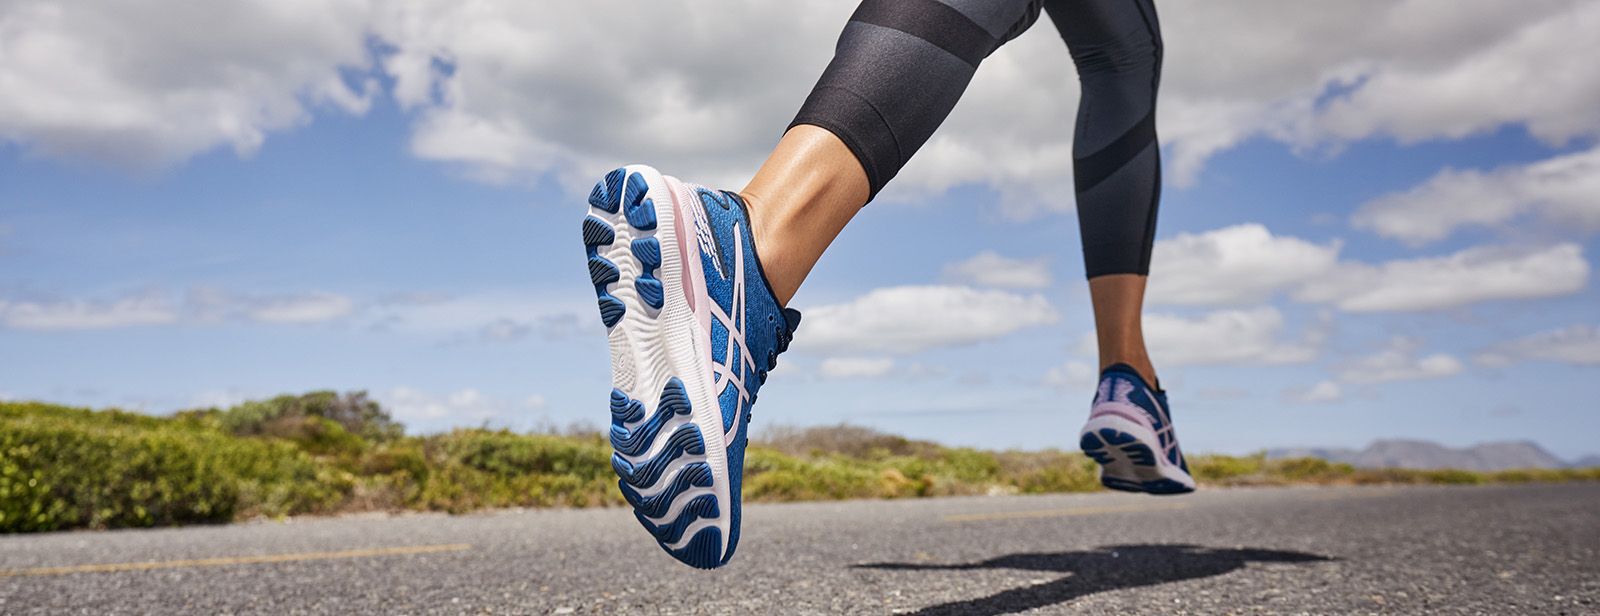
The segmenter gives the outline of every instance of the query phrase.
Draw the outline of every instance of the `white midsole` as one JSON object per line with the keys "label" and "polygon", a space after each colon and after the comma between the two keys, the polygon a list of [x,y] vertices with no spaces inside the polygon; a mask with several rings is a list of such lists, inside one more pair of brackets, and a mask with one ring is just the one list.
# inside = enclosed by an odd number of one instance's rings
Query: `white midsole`
{"label": "white midsole", "polygon": [[[661,392],[670,378],[676,376],[684,385],[692,407],[689,419],[698,427],[705,447],[704,459],[713,474],[712,492],[717,497],[719,517],[714,520],[700,520],[688,526],[692,532],[713,525],[722,532],[724,552],[728,548],[731,526],[729,470],[720,404],[712,389],[709,341],[704,315],[697,315],[684,296],[684,268],[690,269],[690,276],[702,275],[695,238],[685,237],[688,255],[679,250],[677,197],[665,177],[654,169],[643,165],[628,165],[621,193],[626,191],[626,176],[637,173],[644,177],[649,187],[647,195],[655,204],[656,228],[648,231],[636,229],[627,223],[624,208],[613,214],[591,211],[612,223],[618,238],[604,254],[622,271],[613,294],[627,306],[622,319],[609,330],[614,387],[644,404],[647,417],[659,407]],[[664,301],[659,313],[642,301],[634,287],[641,266],[628,248],[633,240],[654,236],[661,245],[662,264],[655,274],[663,283]],[[651,459],[660,453],[672,432],[685,422],[677,416],[670,419],[648,449],[639,456],[621,456],[631,463]],[[672,462],[656,483],[638,491],[645,496],[652,496],[667,488],[678,471],[701,456],[687,454]],[[670,507],[668,521],[693,497],[708,491],[693,488],[678,496]],[[697,303],[703,310],[709,301],[699,284]],[[687,531],[681,545],[694,536]],[[686,230],[693,221],[684,220]]]}
{"label": "white midsole", "polygon": [[1118,446],[1107,443],[1105,449],[1112,457],[1112,461],[1101,466],[1103,475],[1131,481],[1144,482],[1159,479],[1168,479],[1190,487],[1196,486],[1193,478],[1167,459],[1160,445],[1160,440],[1150,428],[1140,423],[1114,415],[1099,415],[1091,418],[1080,431],[1080,438],[1085,434],[1093,434],[1100,439],[1099,431],[1107,428],[1129,434],[1149,448],[1154,456],[1156,463],[1152,466],[1135,464]]}

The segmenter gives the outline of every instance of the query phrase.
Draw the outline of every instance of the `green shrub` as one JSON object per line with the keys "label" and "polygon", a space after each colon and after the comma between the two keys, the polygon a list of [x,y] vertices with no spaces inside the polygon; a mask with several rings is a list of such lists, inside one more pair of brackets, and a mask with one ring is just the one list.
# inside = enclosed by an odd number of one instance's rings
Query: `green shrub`
{"label": "green shrub", "polygon": [[1268,472],[1273,476],[1292,482],[1331,481],[1350,476],[1354,471],[1354,467],[1348,464],[1332,462],[1318,458],[1304,457],[1278,460],[1268,463]]}
{"label": "green shrub", "polygon": [[1098,466],[1090,459],[1076,452],[1047,451],[1043,452],[1013,452],[999,454],[1002,484],[1022,493],[1036,494],[1041,493],[1093,491],[1101,489],[1098,477]]}
{"label": "green shrub", "polygon": [[77,527],[145,526],[183,522],[227,521],[233,517],[237,496],[222,469],[187,439],[167,434],[83,428],[66,422],[36,417],[7,421],[0,432],[0,528],[8,532],[50,530]]}
{"label": "green shrub", "polygon": [[608,476],[613,472],[610,462],[611,450],[608,444],[597,437],[588,438],[566,437],[537,434],[519,434],[504,430],[462,429],[427,440],[429,448],[447,458],[473,469],[501,477],[511,477],[533,474],[573,475],[586,479]]}
{"label": "green shrub", "polygon": [[372,476],[402,474],[415,481],[425,481],[430,471],[430,466],[422,445],[417,439],[408,439],[377,447],[366,452],[358,468],[359,473],[364,476]]}
{"label": "green shrub", "polygon": [[1472,485],[1485,483],[1487,478],[1483,473],[1471,471],[1450,469],[1430,470],[1421,472],[1421,476],[1425,482],[1436,484],[1459,485]]}
{"label": "green shrub", "polygon": [[[463,512],[489,507],[608,506],[624,504],[610,462],[612,450],[604,436],[591,432],[521,434],[503,430],[466,429],[428,436],[406,436],[388,414],[361,394],[314,393],[240,404],[227,410],[200,409],[163,417],[112,410],[97,411],[32,402],[0,403],[0,532],[217,522],[262,515],[405,509]],[[743,496],[753,502],[1099,490],[1098,465],[1076,451],[998,452],[946,447],[848,425],[778,432],[773,440],[754,443],[746,452]],[[1515,470],[1492,473],[1451,470],[1360,469],[1312,458],[1269,460],[1260,454],[1248,456],[1201,455],[1188,460],[1198,480],[1215,485],[1302,484],[1428,484],[1600,480],[1600,469]]]}
{"label": "green shrub", "polygon": [[743,497],[749,500],[761,501],[834,500],[860,498],[878,498],[898,495],[889,492],[900,489],[903,482],[878,470],[859,465],[849,465],[827,460],[811,462],[801,461],[797,466],[750,473],[748,467],[743,482]]}
{"label": "green shrub", "polygon": [[610,462],[611,449],[599,436],[573,437],[467,429],[423,439],[429,470],[412,504],[421,508],[457,512],[486,507],[526,506],[591,506],[622,503]]}
{"label": "green shrub", "polygon": [[217,417],[222,427],[233,434],[245,436],[273,436],[293,439],[308,425],[307,418],[322,418],[338,424],[345,432],[371,442],[388,442],[403,436],[403,426],[394,420],[378,403],[367,398],[366,392],[349,392],[342,395],[331,391],[318,391],[300,395],[285,395],[262,401],[249,401],[220,412]]}
{"label": "green shrub", "polygon": [[1002,469],[999,461],[994,453],[968,448],[957,448],[944,451],[939,458],[940,465],[949,471],[950,476],[959,481],[970,483],[990,483],[995,481]]}
{"label": "green shrub", "polygon": [[1265,454],[1259,453],[1249,456],[1237,456],[1213,455],[1192,457],[1188,460],[1191,472],[1197,481],[1204,483],[1227,483],[1247,478],[1261,478],[1265,473]]}
{"label": "green shrub", "polygon": [[840,425],[803,428],[775,426],[765,428],[758,442],[763,447],[796,457],[825,457],[831,455],[840,455],[859,460],[878,460],[898,456],[932,457],[947,449],[937,443],[908,439],[904,437],[885,433],[866,427],[838,424]]}
{"label": "green shrub", "polygon": [[9,532],[85,527],[98,528],[226,521],[246,514],[282,515],[331,509],[349,488],[349,478],[318,466],[314,460],[290,444],[240,440],[173,421],[118,412],[98,412],[36,404],[0,404],[0,531]]}

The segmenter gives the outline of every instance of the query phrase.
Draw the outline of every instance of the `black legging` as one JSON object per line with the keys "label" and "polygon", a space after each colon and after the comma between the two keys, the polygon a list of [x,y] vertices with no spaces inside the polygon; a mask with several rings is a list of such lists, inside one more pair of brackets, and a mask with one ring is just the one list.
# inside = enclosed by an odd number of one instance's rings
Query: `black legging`
{"label": "black legging", "polygon": [[1117,273],[1148,274],[1160,189],[1160,161],[1155,126],[1155,107],[1163,52],[1159,26],[1152,0],[864,0],[852,16],[838,42],[836,54],[790,126],[809,123],[835,133],[861,161],[874,197],[936,130],[962,95],[981,61],[1001,45],[1030,28],[1043,7],[1067,45],[1082,83],[1074,144],[1074,172],[1079,220],[1088,278]]}

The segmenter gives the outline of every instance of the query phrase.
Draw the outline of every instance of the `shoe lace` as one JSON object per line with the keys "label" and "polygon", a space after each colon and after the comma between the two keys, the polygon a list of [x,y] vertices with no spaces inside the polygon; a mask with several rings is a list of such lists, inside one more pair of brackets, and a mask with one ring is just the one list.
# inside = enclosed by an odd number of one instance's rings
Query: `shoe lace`
{"label": "shoe lace", "polygon": [[801,313],[797,310],[790,308],[784,308],[782,312],[784,319],[780,324],[775,316],[769,315],[769,321],[775,328],[775,347],[768,352],[766,366],[758,371],[758,382],[764,385],[768,372],[776,367],[778,355],[786,351],[801,320]]}

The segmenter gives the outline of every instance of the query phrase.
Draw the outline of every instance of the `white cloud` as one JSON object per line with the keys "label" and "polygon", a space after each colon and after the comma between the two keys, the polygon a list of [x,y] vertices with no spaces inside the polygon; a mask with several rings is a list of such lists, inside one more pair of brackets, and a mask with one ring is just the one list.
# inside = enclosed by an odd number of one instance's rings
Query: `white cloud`
{"label": "white cloud", "polygon": [[1538,251],[1500,247],[1474,247],[1445,256],[1389,261],[1376,266],[1348,262],[1318,280],[1312,280],[1295,292],[1295,298],[1303,301],[1326,302],[1351,312],[1416,311],[1451,308],[1489,300],[1545,298],[1569,294],[1584,289],[1590,268],[1576,243],[1563,243]]}
{"label": "white cloud", "polygon": [[1063,364],[1050,368],[1043,377],[1043,383],[1048,386],[1064,389],[1090,389],[1095,387],[1098,377],[1098,370],[1092,365],[1086,362],[1075,360],[1069,360]]}
{"label": "white cloud", "polygon": [[453,296],[430,294],[414,294],[383,299],[367,306],[362,315],[372,328],[430,335],[452,336],[459,342],[474,340],[484,342],[514,342],[536,334],[545,339],[557,339],[588,330],[603,331],[591,305],[579,305],[574,298],[565,298],[559,303],[552,302],[550,294],[487,293]]}
{"label": "white cloud", "polygon": [[1295,388],[1285,392],[1287,397],[1294,401],[1307,404],[1315,404],[1336,402],[1343,399],[1342,389],[1338,383],[1331,380],[1323,380],[1307,388]]}
{"label": "white cloud", "polygon": [[[1280,311],[1270,305],[1251,309],[1213,311],[1194,318],[1165,314],[1146,314],[1143,319],[1143,329],[1152,359],[1159,366],[1205,365],[1212,364],[1284,364],[1311,361],[1319,353],[1330,323],[1325,321],[1306,329],[1300,340],[1284,340],[1285,319]],[[1089,356],[1096,352],[1096,335],[1092,331],[1085,334],[1079,344],[1079,351]]]}
{"label": "white cloud", "polygon": [[437,394],[409,387],[397,387],[375,398],[411,431],[432,431],[457,426],[469,426],[487,423],[492,425],[505,426],[516,423],[527,423],[528,411],[542,410],[543,398],[537,395],[529,397],[520,404],[488,395],[474,388],[465,388],[446,394]]}
{"label": "white cloud", "polygon": [[139,2],[21,0],[0,5],[0,108],[0,140],[25,144],[33,153],[58,158],[89,159],[138,168],[170,164],[225,144],[242,156],[256,152],[268,133],[309,122],[311,107],[321,105],[364,114],[377,87],[375,80],[358,78],[354,85],[340,75],[341,67],[362,71],[370,64],[365,37],[373,15],[369,0],[247,0],[197,3],[175,0]]}
{"label": "white cloud", "polygon": [[1343,365],[1339,373],[1340,378],[1346,382],[1367,384],[1395,381],[1440,378],[1460,373],[1464,368],[1463,363],[1452,355],[1441,353],[1419,356],[1420,341],[1406,337],[1397,337],[1391,340],[1388,347],[1374,354],[1355,359]]}
{"label": "white cloud", "polygon": [[1600,365],[1600,327],[1580,324],[1564,328],[1538,333],[1497,344],[1477,355],[1476,360],[1486,365],[1503,366],[1518,360],[1538,360],[1559,362],[1577,365]]}
{"label": "white cloud", "polygon": [[186,320],[213,323],[233,320],[273,324],[309,324],[327,322],[344,318],[356,312],[356,304],[351,298],[338,294],[325,292],[261,295],[232,293],[212,287],[198,287],[190,289],[184,296],[182,304]]}
{"label": "white cloud", "polygon": [[1354,140],[1373,135],[1391,135],[1403,143],[1483,134],[1505,124],[1525,125],[1533,135],[1556,145],[1581,135],[1593,135],[1600,123],[1600,80],[1588,59],[1600,54],[1600,37],[1593,36],[1595,23],[1600,23],[1600,3],[1585,0],[1518,3],[1510,6],[1490,0],[1463,2],[1452,0],[1416,0],[1394,4],[1388,23],[1377,24],[1390,34],[1427,40],[1432,32],[1449,33],[1455,57],[1440,57],[1440,53],[1425,53],[1414,59],[1391,57],[1386,66],[1363,72],[1354,91],[1329,103],[1314,121],[1315,130],[1327,138]]}
{"label": "white cloud", "polygon": [[305,295],[269,298],[261,300],[254,305],[247,308],[246,313],[251,320],[268,323],[317,323],[336,319],[350,314],[354,308],[354,303],[349,297],[328,293],[314,293]]}
{"label": "white cloud", "polygon": [[1443,239],[1458,228],[1469,226],[1493,227],[1530,213],[1570,231],[1589,232],[1600,230],[1600,146],[1587,151],[1561,156],[1530,164],[1507,166],[1488,172],[1446,168],[1424,183],[1405,191],[1382,196],[1364,205],[1352,218],[1352,223],[1359,228],[1371,229],[1381,235],[1417,244]]}
{"label": "white cloud", "polygon": [[[342,78],[340,68],[359,75],[378,70],[394,84],[390,94],[412,115],[411,151],[419,157],[460,165],[477,177],[500,179],[552,176],[580,189],[600,170],[624,160],[672,161],[672,173],[718,184],[746,180],[824,67],[854,3],[831,0],[722,2],[713,13],[690,1],[561,3],[424,0],[256,0],[204,3],[156,0],[136,4],[23,0],[0,7],[0,137],[44,156],[101,158],[132,164],[174,161],[222,145],[248,155],[272,132],[305,123],[317,105],[363,113],[376,92],[369,77]],[[1256,0],[1162,3],[1167,53],[1160,120],[1174,179],[1194,181],[1208,157],[1259,136],[1311,150],[1375,136],[1410,142],[1484,133],[1506,125],[1523,126],[1551,143],[1600,133],[1600,74],[1587,65],[1600,51],[1592,30],[1600,4],[1586,0],[1353,0],[1314,6]],[[1047,18],[989,58],[946,125],[884,195],[893,200],[972,181],[995,187],[1012,215],[1071,207],[1070,192],[1058,189],[1071,168],[1072,113],[1078,90],[1066,51]],[[376,63],[367,50],[369,35],[387,49]],[[661,44],[662,23],[672,23],[672,44]]]}
{"label": "white cloud", "polygon": [[[1553,0],[1508,4],[1494,0],[1358,0],[1307,7],[1291,3],[1233,0],[1200,3],[1167,1],[1160,5],[1166,47],[1160,122],[1171,178],[1181,186],[1194,181],[1210,157],[1252,138],[1271,138],[1304,151],[1329,151],[1356,140],[1384,136],[1408,143],[1486,133],[1504,125],[1523,126],[1551,144],[1600,133],[1600,74],[1588,69],[1586,59],[1600,54],[1600,42],[1586,33],[1600,14],[1600,4],[1585,0]],[[1070,79],[1070,69],[1039,66],[994,70],[997,61],[1025,63],[1061,51],[1055,36],[1032,33],[991,57],[975,79],[967,100],[952,115],[947,145],[920,156],[945,160],[941,166],[915,160],[907,171],[944,178],[989,182],[1010,198],[1013,213],[1072,207],[1069,199],[1053,199],[1049,188],[1070,161],[1066,148],[1070,135],[1048,105],[1076,92],[1059,84]],[[1018,103],[1013,126],[996,120],[1012,99]]]}
{"label": "white cloud", "polygon": [[354,301],[342,295],[323,293],[260,296],[238,295],[207,287],[198,287],[178,298],[169,292],[150,290],[130,294],[108,301],[74,300],[47,302],[24,302],[0,300],[0,324],[13,329],[34,330],[85,330],[186,323],[213,323],[236,320],[275,324],[307,324],[335,320],[353,313]]}
{"label": "white cloud", "polygon": [[141,292],[106,302],[78,300],[54,302],[15,302],[0,300],[0,322],[9,328],[27,330],[82,330],[170,324],[179,320],[179,307],[161,292]]}
{"label": "white cloud", "polygon": [[1173,238],[1157,242],[1154,247],[1148,297],[1151,304],[1232,305],[1265,301],[1275,292],[1329,272],[1335,267],[1341,247],[1337,240],[1321,246],[1295,237],[1275,236],[1262,224],[1247,223],[1196,234],[1182,233]]}
{"label": "white cloud", "polygon": [[[579,315],[569,312],[559,312],[522,318],[496,318],[478,328],[475,336],[457,335],[457,341],[464,341],[474,339],[480,342],[503,343],[522,341],[536,334],[544,340],[558,340],[583,330],[588,321],[583,320]],[[529,312],[526,308],[520,312]]]}
{"label": "white cloud", "polygon": [[794,348],[817,353],[909,353],[940,347],[968,345],[998,338],[1029,328],[1058,322],[1059,313],[1043,296],[957,286],[928,285],[879,288],[846,303],[820,306],[807,310],[805,326],[796,336]]}
{"label": "white cloud", "polygon": [[880,377],[888,374],[895,366],[894,359],[886,357],[832,357],[822,361],[817,369],[820,377],[833,379],[871,378]]}
{"label": "white cloud", "polygon": [[1328,303],[1350,312],[1418,311],[1452,308],[1485,301],[1553,297],[1572,293],[1585,288],[1590,268],[1579,244],[1568,242],[1537,249],[1502,246],[1479,246],[1440,256],[1392,260],[1374,264],[1339,260],[1340,240],[1319,244],[1288,236],[1275,236],[1261,224],[1247,223],[1195,234],[1184,233],[1155,244],[1148,297],[1150,304],[1199,305],[1230,305],[1263,301],[1283,290],[1302,302]]}
{"label": "white cloud", "polygon": [[[396,81],[395,96],[417,115],[410,149],[421,158],[462,164],[480,177],[499,179],[550,172],[571,187],[586,187],[595,172],[625,160],[673,161],[672,172],[706,182],[729,183],[746,180],[789,120],[831,54],[834,41],[853,7],[846,3],[810,0],[780,5],[752,0],[720,3],[712,14],[685,0],[657,2],[528,3],[508,1],[467,4],[447,1],[388,3],[375,30],[397,49],[382,65]],[[673,23],[671,44],[663,44],[660,24]],[[627,19],[596,19],[595,15],[627,15]]]}
{"label": "white cloud", "polygon": [[500,318],[486,325],[480,331],[480,337],[487,341],[514,341],[524,338],[533,330],[530,324],[505,318]]}
{"label": "white cloud", "polygon": [[1027,259],[1009,258],[992,251],[983,251],[966,260],[947,265],[944,269],[945,278],[957,282],[993,287],[1021,289],[1041,289],[1049,287],[1052,282],[1048,259],[1042,257]]}

